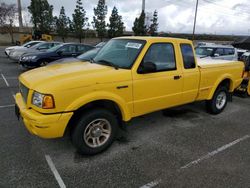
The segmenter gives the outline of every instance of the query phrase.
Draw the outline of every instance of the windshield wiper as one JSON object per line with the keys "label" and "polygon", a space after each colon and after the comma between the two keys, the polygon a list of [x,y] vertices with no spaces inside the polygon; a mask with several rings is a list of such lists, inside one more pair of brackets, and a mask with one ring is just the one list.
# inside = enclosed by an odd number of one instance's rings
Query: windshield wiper
{"label": "windshield wiper", "polygon": [[94,59],[92,58],[90,58],[89,62],[92,63],[96,63]]}
{"label": "windshield wiper", "polygon": [[111,62],[106,60],[99,60],[96,62],[100,62],[102,64],[114,67],[117,71],[119,68],[118,66]]}

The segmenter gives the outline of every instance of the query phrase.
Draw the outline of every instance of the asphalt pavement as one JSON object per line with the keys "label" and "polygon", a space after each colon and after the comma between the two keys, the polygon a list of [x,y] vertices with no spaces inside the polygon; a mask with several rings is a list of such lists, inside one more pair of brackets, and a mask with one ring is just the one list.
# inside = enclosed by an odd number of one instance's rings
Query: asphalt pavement
{"label": "asphalt pavement", "polygon": [[204,102],[199,102],[142,116],[134,119],[127,126],[127,131],[123,132],[120,138],[106,151],[95,156],[82,156],[77,153],[68,136],[58,139],[42,139],[28,133],[22,122],[17,120],[14,111],[14,95],[18,90],[18,77],[24,70],[16,63],[5,57],[2,46],[0,50],[0,162],[0,187],[26,187],[53,187],[113,188],[122,187],[126,188],[175,187],[192,187],[231,188],[250,187],[250,98],[233,97],[233,102],[228,104],[224,112],[215,116],[206,113]]}

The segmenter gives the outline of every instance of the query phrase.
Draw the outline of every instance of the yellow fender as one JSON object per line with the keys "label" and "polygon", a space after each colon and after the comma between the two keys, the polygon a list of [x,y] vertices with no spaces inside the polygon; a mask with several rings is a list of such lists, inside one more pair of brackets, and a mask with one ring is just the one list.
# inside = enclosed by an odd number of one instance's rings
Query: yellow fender
{"label": "yellow fender", "polygon": [[224,80],[229,79],[230,81],[229,91],[232,92],[234,91],[234,87],[235,87],[233,82],[233,78],[229,75],[231,74],[225,74],[223,75],[217,79],[217,80],[214,85],[216,87],[213,87],[208,97],[208,100],[212,99],[213,96],[215,92],[218,87]]}
{"label": "yellow fender", "polygon": [[112,93],[103,91],[96,91],[98,92],[94,92],[87,95],[84,95],[76,100],[67,107],[66,111],[74,111],[84,106],[89,103],[99,100],[109,100],[113,102],[118,106],[120,110],[122,115],[122,119],[125,121],[129,121],[131,118],[131,113],[126,102],[120,97]]}

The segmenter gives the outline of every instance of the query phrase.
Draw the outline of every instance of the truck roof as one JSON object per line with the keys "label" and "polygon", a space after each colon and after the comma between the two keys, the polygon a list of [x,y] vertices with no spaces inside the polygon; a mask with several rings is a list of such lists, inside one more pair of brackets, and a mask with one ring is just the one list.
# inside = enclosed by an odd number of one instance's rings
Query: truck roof
{"label": "truck roof", "polygon": [[192,43],[192,41],[187,39],[178,38],[166,37],[159,37],[143,36],[126,36],[124,37],[118,37],[115,39],[131,39],[144,40],[154,42],[170,42],[168,41],[177,42],[188,43]]}

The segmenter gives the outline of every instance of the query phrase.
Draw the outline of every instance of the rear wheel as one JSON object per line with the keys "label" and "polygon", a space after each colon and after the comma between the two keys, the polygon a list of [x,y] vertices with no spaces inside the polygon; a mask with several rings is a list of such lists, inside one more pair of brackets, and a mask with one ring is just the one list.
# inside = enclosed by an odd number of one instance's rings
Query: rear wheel
{"label": "rear wheel", "polygon": [[82,116],[77,123],[76,126],[72,132],[72,141],[74,145],[77,149],[80,154],[93,155],[101,152],[108,148],[112,143],[116,135],[117,130],[118,126],[118,122],[116,116],[112,113],[109,111],[105,109],[93,109],[83,114]]}
{"label": "rear wheel", "polygon": [[41,60],[39,64],[41,66],[46,66],[49,62],[48,61],[44,59],[45,60]]}
{"label": "rear wheel", "polygon": [[224,86],[220,86],[215,92],[213,98],[210,100],[206,102],[207,107],[207,111],[212,114],[218,114],[222,112],[226,106],[229,98],[229,95],[228,88]]}

